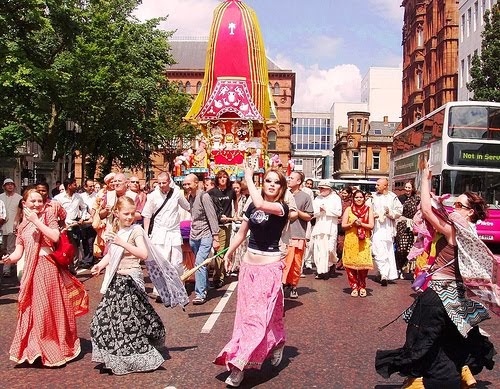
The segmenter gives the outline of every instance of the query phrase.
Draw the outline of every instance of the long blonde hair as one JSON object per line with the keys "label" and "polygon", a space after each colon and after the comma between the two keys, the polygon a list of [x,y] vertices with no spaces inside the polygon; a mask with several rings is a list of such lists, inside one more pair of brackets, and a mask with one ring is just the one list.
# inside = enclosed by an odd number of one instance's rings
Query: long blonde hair
{"label": "long blonde hair", "polygon": [[[122,196],[118,198],[114,207],[114,211],[118,212],[123,208],[126,206],[132,206],[135,210],[136,206],[134,200],[127,196]],[[112,225],[113,232],[118,232],[119,228],[120,229],[119,225],[119,221],[115,214],[115,216],[113,220],[113,227]]]}

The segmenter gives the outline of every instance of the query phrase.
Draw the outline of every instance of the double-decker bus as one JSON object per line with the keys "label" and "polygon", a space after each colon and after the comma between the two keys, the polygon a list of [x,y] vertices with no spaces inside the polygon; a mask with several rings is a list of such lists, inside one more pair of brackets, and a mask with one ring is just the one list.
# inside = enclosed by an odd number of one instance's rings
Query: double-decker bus
{"label": "double-decker bus", "polygon": [[432,188],[438,195],[448,193],[452,196],[444,205],[451,206],[456,198],[465,191],[477,192],[485,199],[489,207],[489,217],[477,224],[477,230],[481,240],[492,243],[500,243],[500,103],[466,101],[462,102],[450,102],[435,110],[411,125],[394,133],[391,175],[392,188],[397,194],[406,181],[413,181],[417,190],[419,186],[418,170],[420,161],[430,160],[432,175]]}

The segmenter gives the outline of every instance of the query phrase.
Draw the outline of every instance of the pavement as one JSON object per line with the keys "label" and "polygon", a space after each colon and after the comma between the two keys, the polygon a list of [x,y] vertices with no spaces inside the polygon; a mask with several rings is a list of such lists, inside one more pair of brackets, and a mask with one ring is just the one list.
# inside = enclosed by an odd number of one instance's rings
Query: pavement
{"label": "pavement", "polygon": [[[276,368],[266,362],[261,371],[249,370],[241,388],[322,388],[357,389],[362,388],[393,389],[401,387],[404,379],[396,374],[386,380],[376,374],[374,364],[375,350],[398,348],[404,344],[406,324],[400,318],[380,332],[379,328],[397,317],[415,299],[408,280],[396,280],[384,288],[369,275],[366,298],[351,297],[344,270],[328,280],[316,280],[311,273],[299,281],[299,299],[285,299],[287,340],[282,363]],[[92,315],[100,299],[99,289],[103,277],[91,278],[87,270],[78,275],[88,289],[90,296],[90,313],[77,319],[78,330],[82,345],[82,353],[77,359],[60,368],[46,368],[24,364],[17,366],[9,360],[8,352],[16,324],[18,286],[15,279],[0,279],[0,387],[11,388],[178,388],[226,388],[224,381],[229,374],[224,368],[211,363],[231,336],[236,303],[237,278],[232,276],[223,288],[210,290],[208,303],[200,306],[188,305],[184,310],[166,308],[150,300],[165,324],[167,331],[167,359],[159,369],[153,372],[116,376],[101,372],[91,360],[89,326]],[[477,376],[478,388],[500,388],[500,370],[498,363],[492,371],[486,370]],[[492,342],[500,349],[500,317],[494,316],[480,326],[491,335]],[[147,283],[147,291],[151,294],[151,285]]]}

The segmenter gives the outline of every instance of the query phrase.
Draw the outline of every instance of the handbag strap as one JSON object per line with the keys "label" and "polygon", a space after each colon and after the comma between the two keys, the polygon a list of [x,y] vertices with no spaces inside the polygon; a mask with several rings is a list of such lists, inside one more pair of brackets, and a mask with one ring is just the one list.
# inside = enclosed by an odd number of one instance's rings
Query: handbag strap
{"label": "handbag strap", "polygon": [[445,268],[446,267],[452,264],[455,260],[455,258],[453,258],[453,259],[449,261],[449,262],[437,269],[429,273],[428,276],[429,277]]}
{"label": "handbag strap", "polygon": [[154,220],[154,219],[166,204],[173,194],[174,189],[171,188],[167,195],[167,196],[160,207],[156,212],[154,212],[151,218],[151,221]]}

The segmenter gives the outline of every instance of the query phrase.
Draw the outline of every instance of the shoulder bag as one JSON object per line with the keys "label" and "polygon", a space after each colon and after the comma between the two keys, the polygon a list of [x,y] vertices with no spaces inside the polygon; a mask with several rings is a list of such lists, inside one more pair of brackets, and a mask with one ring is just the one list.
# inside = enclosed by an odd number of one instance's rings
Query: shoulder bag
{"label": "shoulder bag", "polygon": [[168,192],[167,196],[162,204],[159,209],[155,212],[154,213],[151,218],[150,221],[148,229],[148,236],[150,236],[152,232],[154,224],[154,219],[166,204],[171,197],[173,193],[174,189],[170,189],[169,194]]}

